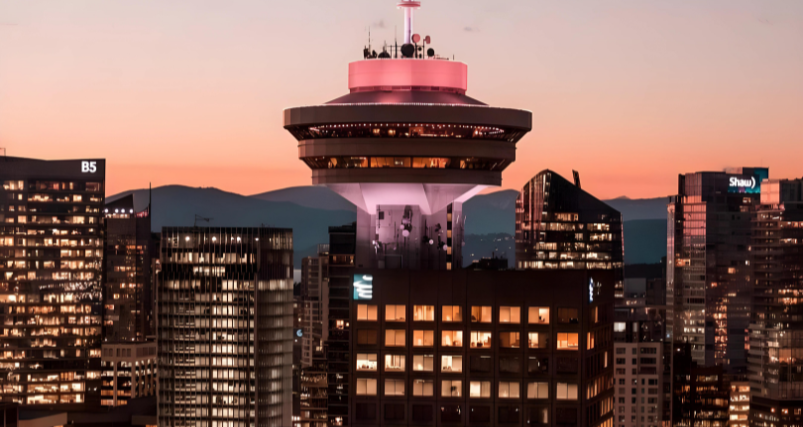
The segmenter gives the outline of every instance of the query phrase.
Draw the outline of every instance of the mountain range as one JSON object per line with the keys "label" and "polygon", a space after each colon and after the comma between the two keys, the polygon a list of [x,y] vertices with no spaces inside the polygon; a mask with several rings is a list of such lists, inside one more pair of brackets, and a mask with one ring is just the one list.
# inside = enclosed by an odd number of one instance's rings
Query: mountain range
{"label": "mountain range", "polygon": [[[344,198],[324,187],[306,186],[292,187],[248,196],[227,192],[214,188],[197,188],[175,185],[154,188],[151,193],[152,203],[152,230],[157,231],[166,226],[208,226],[231,227],[270,226],[292,228],[294,236],[295,266],[300,267],[302,257],[314,255],[318,244],[328,242],[328,227],[347,224],[356,221],[355,207]],[[497,254],[506,256],[512,264],[515,253],[515,201],[519,193],[514,190],[504,190],[476,196],[464,203],[463,211],[466,216],[466,245],[464,249],[464,261],[467,265],[473,260]],[[605,201],[624,215],[625,262],[629,264],[658,262],[666,253],[666,198],[638,199],[619,198]],[[136,210],[147,208],[149,198],[148,189],[137,189],[109,196],[106,201],[111,201],[133,193]]]}

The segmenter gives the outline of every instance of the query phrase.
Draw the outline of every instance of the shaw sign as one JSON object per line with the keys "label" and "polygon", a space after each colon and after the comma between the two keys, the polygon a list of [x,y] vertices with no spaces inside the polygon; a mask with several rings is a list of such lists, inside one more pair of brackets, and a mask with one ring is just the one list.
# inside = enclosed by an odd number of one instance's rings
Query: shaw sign
{"label": "shaw sign", "polygon": [[355,274],[353,277],[353,285],[354,289],[353,298],[355,300],[372,300],[373,283],[373,279],[372,275]]}
{"label": "shaw sign", "polygon": [[755,189],[757,184],[755,176],[748,178],[730,177],[729,180],[729,188],[749,189],[751,190]]}

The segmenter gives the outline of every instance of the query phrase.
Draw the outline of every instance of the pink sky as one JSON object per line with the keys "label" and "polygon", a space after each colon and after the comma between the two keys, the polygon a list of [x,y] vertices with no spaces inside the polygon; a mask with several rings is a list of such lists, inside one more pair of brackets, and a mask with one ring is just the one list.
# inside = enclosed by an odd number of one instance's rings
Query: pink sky
{"label": "pink sky", "polygon": [[[393,0],[204,1],[75,0],[71,1],[12,0],[0,2],[0,144],[13,156],[53,159],[107,157],[107,194],[134,188],[172,184],[215,187],[247,195],[310,182],[310,171],[298,158],[295,140],[282,127],[283,108],[325,102],[347,92],[347,63],[360,58],[369,25],[374,40],[393,40],[394,28],[402,22]],[[572,168],[580,171],[584,188],[602,198],[663,196],[675,192],[677,173],[737,166],[769,166],[771,177],[803,177],[803,2],[798,0],[681,2],[660,0],[604,1],[423,0],[415,31],[431,36],[438,53],[452,54],[469,65],[469,95],[492,105],[532,110],[535,128],[518,145],[518,161],[504,173],[504,188],[518,189],[535,173],[547,167],[570,178]]]}

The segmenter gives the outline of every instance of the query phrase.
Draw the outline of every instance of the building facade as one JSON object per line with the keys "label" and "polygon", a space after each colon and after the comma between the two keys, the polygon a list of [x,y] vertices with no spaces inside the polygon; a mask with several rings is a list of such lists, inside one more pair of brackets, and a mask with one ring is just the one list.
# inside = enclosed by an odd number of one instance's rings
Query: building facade
{"label": "building facade", "polygon": [[266,228],[163,228],[161,244],[161,270],[158,282],[157,307],[159,392],[159,425],[164,427],[265,426],[291,426],[292,339],[293,311],[292,234],[291,230]]}
{"label": "building facade", "polygon": [[103,343],[102,348],[102,371],[101,406],[125,406],[133,399],[157,395],[157,346],[155,341],[150,341],[114,343]]}
{"label": "building facade", "polygon": [[104,211],[106,231],[104,286],[104,342],[141,342],[154,333],[151,327],[153,303],[151,266],[153,257],[158,257],[158,253],[152,253],[154,248],[151,230],[150,206],[140,212],[135,212],[133,194],[106,204]]}
{"label": "building facade", "polygon": [[760,205],[756,209],[753,225],[752,244],[752,261],[755,273],[755,290],[750,328],[749,363],[752,398],[751,407],[751,426],[793,426],[803,424],[803,332],[803,179],[790,180],[765,180],[762,185]]}
{"label": "building facade", "polygon": [[694,357],[691,343],[674,343],[672,354],[672,394],[671,425],[683,427],[725,427],[729,425],[729,408],[730,386],[723,365],[705,366],[700,366]]}
{"label": "building facade", "polygon": [[761,182],[768,177],[768,168],[739,168],[722,172],[698,172],[678,176],[678,196],[673,197],[668,207],[667,299],[671,320],[668,332],[675,342],[691,344],[691,357],[701,366],[722,365],[728,375],[736,379],[746,379],[747,371],[746,344],[753,293],[752,269],[750,252],[752,211],[759,201]]}
{"label": "building facade", "polygon": [[99,404],[102,313],[102,277],[104,244],[103,211],[105,196],[105,159],[47,161],[8,157],[0,157],[0,265],[0,313],[3,319],[0,360],[0,399],[25,405]]}
{"label": "building facade", "polygon": [[486,271],[458,270],[453,272],[373,270],[355,269],[354,283],[370,283],[371,291],[355,286],[351,310],[352,360],[350,403],[353,425],[553,425],[613,426],[613,272],[604,270],[545,271]]}

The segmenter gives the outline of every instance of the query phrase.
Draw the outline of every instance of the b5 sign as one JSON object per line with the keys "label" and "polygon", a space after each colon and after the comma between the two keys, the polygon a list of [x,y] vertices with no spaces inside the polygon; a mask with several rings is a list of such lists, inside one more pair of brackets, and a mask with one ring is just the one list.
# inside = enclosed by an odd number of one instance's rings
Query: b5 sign
{"label": "b5 sign", "polygon": [[81,172],[84,173],[95,173],[97,170],[97,166],[95,161],[82,161],[81,164]]}

